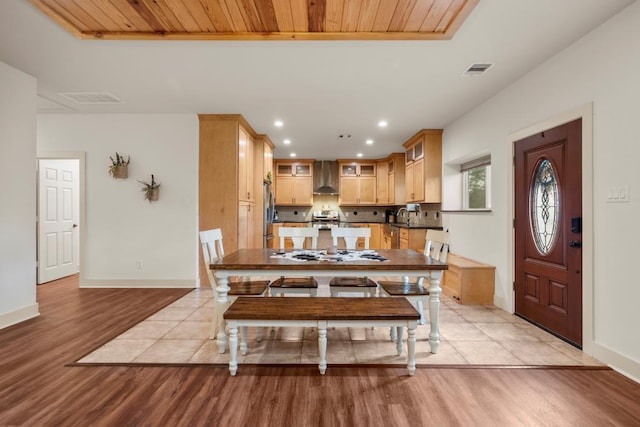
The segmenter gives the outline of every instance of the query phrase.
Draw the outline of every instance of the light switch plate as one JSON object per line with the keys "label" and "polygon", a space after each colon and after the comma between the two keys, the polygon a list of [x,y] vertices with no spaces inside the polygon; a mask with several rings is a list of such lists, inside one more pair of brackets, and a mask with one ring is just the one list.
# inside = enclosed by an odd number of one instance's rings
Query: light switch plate
{"label": "light switch plate", "polygon": [[609,203],[629,203],[629,186],[627,185],[623,186],[612,187],[608,190],[606,202]]}

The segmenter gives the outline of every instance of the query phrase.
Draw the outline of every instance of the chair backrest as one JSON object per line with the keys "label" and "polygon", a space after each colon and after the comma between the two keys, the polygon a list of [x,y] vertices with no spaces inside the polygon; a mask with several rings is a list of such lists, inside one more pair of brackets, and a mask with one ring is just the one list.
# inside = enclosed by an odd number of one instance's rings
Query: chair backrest
{"label": "chair backrest", "polygon": [[364,238],[364,248],[369,250],[369,242],[371,234],[371,229],[367,227],[358,228],[354,227],[343,228],[339,227],[335,227],[331,228],[331,232],[333,240],[333,245],[337,247],[338,245],[338,238],[342,237],[345,242],[347,250],[355,250],[357,247],[357,242],[358,238]]}
{"label": "chair backrest", "polygon": [[424,254],[434,259],[442,262],[446,262],[449,247],[448,240],[448,232],[446,231],[429,229],[426,234],[426,242]]}
{"label": "chair backrest", "polygon": [[221,229],[217,229],[206,230],[199,232],[203,256],[205,264],[205,268],[208,276],[210,285],[215,291],[216,284],[214,276],[212,272],[208,267],[209,264],[225,256],[222,241],[222,236]]}
{"label": "chair backrest", "polygon": [[304,242],[307,237],[311,238],[311,249],[317,249],[317,242],[319,233],[317,228],[313,227],[279,227],[278,232],[280,243],[280,248],[285,248],[285,238],[291,238],[295,250],[304,249]]}

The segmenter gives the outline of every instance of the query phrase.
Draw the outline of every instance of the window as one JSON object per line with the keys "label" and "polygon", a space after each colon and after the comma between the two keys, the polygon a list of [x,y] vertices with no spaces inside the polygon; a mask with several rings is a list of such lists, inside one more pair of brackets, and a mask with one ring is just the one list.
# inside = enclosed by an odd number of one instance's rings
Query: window
{"label": "window", "polygon": [[462,174],[463,190],[463,199],[462,204],[464,210],[486,210],[491,208],[491,196],[490,192],[491,184],[491,156],[487,156],[461,164],[460,169]]}

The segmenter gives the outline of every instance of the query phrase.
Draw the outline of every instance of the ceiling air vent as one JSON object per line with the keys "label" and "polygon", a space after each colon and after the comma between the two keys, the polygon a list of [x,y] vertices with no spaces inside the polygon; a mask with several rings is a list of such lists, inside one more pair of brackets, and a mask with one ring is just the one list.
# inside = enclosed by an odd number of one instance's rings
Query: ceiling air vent
{"label": "ceiling air vent", "polygon": [[109,93],[101,92],[66,92],[57,94],[79,104],[116,104],[121,102],[119,98]]}
{"label": "ceiling air vent", "polygon": [[472,64],[467,68],[463,74],[463,76],[478,76],[483,74],[494,64],[488,63],[475,63],[473,64]]}

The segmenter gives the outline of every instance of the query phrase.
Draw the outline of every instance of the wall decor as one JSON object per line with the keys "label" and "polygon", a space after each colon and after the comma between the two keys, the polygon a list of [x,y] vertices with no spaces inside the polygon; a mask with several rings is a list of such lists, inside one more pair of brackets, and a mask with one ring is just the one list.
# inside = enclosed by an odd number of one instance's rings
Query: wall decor
{"label": "wall decor", "polygon": [[144,193],[144,199],[150,202],[158,200],[159,196],[159,190],[160,184],[156,182],[153,174],[151,174],[151,182],[142,181],[138,180],[143,185],[142,190]]}
{"label": "wall decor", "polygon": [[124,156],[121,156],[117,151],[115,160],[111,155],[110,159],[112,163],[109,167],[108,170],[114,179],[126,179],[128,176],[128,165],[130,161],[130,156],[127,156],[126,161]]}

